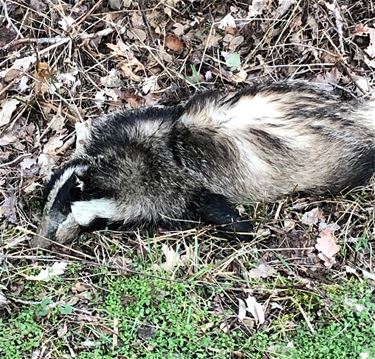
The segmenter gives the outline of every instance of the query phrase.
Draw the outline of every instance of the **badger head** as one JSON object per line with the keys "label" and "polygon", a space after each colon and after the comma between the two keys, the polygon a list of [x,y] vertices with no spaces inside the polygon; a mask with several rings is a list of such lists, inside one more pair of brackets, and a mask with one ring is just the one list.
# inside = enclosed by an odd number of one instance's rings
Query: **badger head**
{"label": "badger head", "polygon": [[68,242],[76,238],[78,234],[88,229],[92,229],[99,223],[107,223],[107,221],[121,221],[121,216],[114,200],[96,189],[90,188],[90,164],[84,160],[78,159],[70,162],[55,173],[45,187],[45,204],[41,221],[38,230],[31,243],[33,247],[48,247],[52,241],[62,243]]}

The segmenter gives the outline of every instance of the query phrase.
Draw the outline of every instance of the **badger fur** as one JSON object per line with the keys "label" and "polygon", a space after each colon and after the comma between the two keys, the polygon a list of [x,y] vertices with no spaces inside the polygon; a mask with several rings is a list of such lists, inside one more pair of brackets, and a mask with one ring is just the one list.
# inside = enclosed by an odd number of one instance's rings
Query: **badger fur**
{"label": "badger fur", "polygon": [[245,200],[258,201],[273,201],[293,191],[299,191],[316,194],[327,192],[334,193],[366,183],[375,172],[375,100],[364,103],[345,101],[319,88],[303,82],[283,82],[251,86],[235,93],[225,94],[215,91],[196,95],[187,104],[169,108],[150,108],[126,112],[119,112],[94,122],[83,152],[73,158],[56,172],[46,187],[47,197],[42,220],[34,244],[46,246],[48,239],[63,243],[74,238],[82,231],[100,223],[104,226],[113,223],[119,223],[126,229],[142,228],[152,231],[158,228],[179,228],[186,220],[195,220],[218,225],[226,225],[225,229],[239,232],[251,230],[249,224],[241,221],[233,205]]}

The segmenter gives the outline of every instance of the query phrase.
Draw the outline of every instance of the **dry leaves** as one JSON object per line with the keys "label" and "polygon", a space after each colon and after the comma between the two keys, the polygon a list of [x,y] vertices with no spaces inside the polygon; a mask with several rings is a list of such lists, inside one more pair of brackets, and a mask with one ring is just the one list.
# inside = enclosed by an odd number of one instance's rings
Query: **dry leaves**
{"label": "dry leaves", "polygon": [[0,116],[0,127],[7,125],[10,121],[13,113],[16,109],[20,101],[19,101],[15,99],[5,100],[1,105]]}
{"label": "dry leaves", "polygon": [[337,244],[337,239],[330,228],[325,228],[320,234],[315,247],[319,251],[318,256],[323,261],[325,266],[330,268],[335,262],[335,255],[339,252],[340,248]]}
{"label": "dry leaves", "polygon": [[325,219],[323,211],[319,208],[315,208],[305,213],[304,213],[301,219],[301,222],[307,225],[314,225],[321,221],[324,221]]}
{"label": "dry leaves", "polygon": [[264,310],[262,305],[256,301],[256,298],[250,295],[249,295],[247,299],[245,301],[241,299],[238,299],[239,305],[238,320],[243,321],[247,316],[247,312],[249,312],[255,320],[257,324],[263,324],[265,321],[265,315]]}
{"label": "dry leaves", "polygon": [[365,25],[360,24],[355,27],[354,34],[356,36],[361,36],[368,35],[369,37],[369,44],[365,51],[368,56],[369,57],[365,57],[364,61],[370,66],[374,68],[375,68],[375,28],[370,27],[366,25]]}
{"label": "dry leaves", "polygon": [[48,281],[57,276],[59,276],[63,275],[68,264],[67,262],[55,262],[53,265],[41,270],[37,275],[32,275],[26,276],[26,279],[36,281]]}
{"label": "dry leaves", "polygon": [[181,53],[184,48],[184,44],[182,40],[178,36],[170,34],[166,36],[165,43],[166,47],[176,53]]}
{"label": "dry leaves", "polygon": [[3,192],[4,200],[4,201],[0,209],[0,217],[4,217],[10,222],[14,224],[17,223],[17,200],[16,193],[13,191]]}
{"label": "dry leaves", "polygon": [[262,263],[257,267],[252,269],[246,273],[247,277],[251,279],[256,279],[267,278],[276,275],[277,271],[272,267],[266,263]]}

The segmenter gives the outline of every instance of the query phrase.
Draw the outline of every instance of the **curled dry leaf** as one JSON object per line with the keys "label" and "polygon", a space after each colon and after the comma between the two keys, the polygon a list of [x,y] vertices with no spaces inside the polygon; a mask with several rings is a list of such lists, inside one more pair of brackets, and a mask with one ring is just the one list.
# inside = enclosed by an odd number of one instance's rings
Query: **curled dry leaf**
{"label": "curled dry leaf", "polygon": [[320,208],[316,207],[316,208],[304,213],[301,220],[302,222],[303,223],[307,225],[314,225],[321,221],[325,221],[324,215],[322,210]]}
{"label": "curled dry leaf", "polygon": [[246,313],[249,312],[258,324],[263,324],[265,320],[265,316],[263,308],[261,304],[256,301],[255,297],[249,295],[247,299],[245,301],[241,299],[238,299],[239,305],[238,319],[241,321],[244,321],[246,317]]}
{"label": "curled dry leaf", "polygon": [[219,26],[218,24],[219,29],[225,30],[228,28],[236,28],[236,23],[234,18],[231,13],[230,13],[225,16],[221,21],[220,19]]}
{"label": "curled dry leaf", "polygon": [[62,20],[58,21],[59,26],[65,31],[68,31],[74,23],[76,21],[70,16],[66,16],[68,17],[63,17]]}
{"label": "curled dry leaf", "polygon": [[38,62],[36,67],[36,71],[35,76],[39,79],[43,79],[47,80],[50,79],[53,74],[52,68],[50,67],[48,63],[44,62]]}
{"label": "curled dry leaf", "polygon": [[158,77],[156,76],[151,76],[149,77],[144,79],[142,86],[142,90],[144,94],[148,94],[149,92],[153,92],[159,90],[159,86],[157,81]]}
{"label": "curled dry leaf", "polygon": [[264,310],[261,304],[257,302],[255,297],[249,295],[247,299],[246,298],[247,311],[249,311],[257,322],[257,323],[262,324],[265,322],[265,315]]}
{"label": "curled dry leaf", "polygon": [[179,36],[183,35],[187,26],[185,25],[180,24],[182,23],[175,23],[173,26],[174,30],[173,28],[173,33],[177,36]]}
{"label": "curled dry leaf", "polygon": [[246,317],[247,307],[245,301],[239,298],[238,297],[239,307],[238,318],[241,322]]}
{"label": "curled dry leaf", "polygon": [[2,107],[0,111],[0,127],[7,125],[10,121],[13,113],[16,109],[20,101],[19,101],[15,99],[11,99],[4,102],[3,102],[1,107]]}
{"label": "curled dry leaf", "polygon": [[36,56],[32,55],[31,56],[23,57],[25,58],[16,59],[11,67],[2,71],[0,71],[0,77],[4,77],[3,78],[11,71],[16,70],[22,70],[26,72],[30,67],[30,66],[36,62]]}
{"label": "curled dry leaf", "polygon": [[171,272],[174,268],[180,264],[180,258],[179,253],[176,252],[172,247],[168,247],[168,246],[164,244],[162,248],[162,250],[164,254],[166,259],[164,263],[160,266],[165,270]]}
{"label": "curled dry leaf", "polygon": [[335,263],[335,256],[339,251],[341,247],[336,244],[337,240],[331,229],[327,228],[321,232],[316,244],[315,247],[320,253],[318,255],[319,258],[324,261],[325,266],[330,267]]}
{"label": "curled dry leaf", "polygon": [[120,63],[119,67],[125,77],[130,79],[134,81],[140,82],[142,79],[138,74],[137,76],[137,72],[144,70],[144,66],[143,65],[137,58],[133,57],[133,58],[129,60],[125,60]]}
{"label": "curled dry leaf", "polygon": [[166,47],[176,53],[181,53],[184,47],[184,45],[183,41],[179,37],[175,35],[170,34],[168,35],[167,35],[165,39],[165,43]]}
{"label": "curled dry leaf", "polygon": [[173,272],[174,269],[182,264],[183,264],[180,257],[180,254],[177,252],[171,247],[165,244],[163,244],[162,249],[163,252],[165,257],[165,262],[164,262],[159,265],[156,264],[152,267],[157,270],[161,268],[162,269],[168,272]]}
{"label": "curled dry leaf", "polygon": [[41,270],[38,274],[34,276],[35,275],[26,276],[26,279],[30,280],[39,281],[48,281],[52,279],[54,277],[63,275],[67,266],[68,262],[55,262],[53,265]]}

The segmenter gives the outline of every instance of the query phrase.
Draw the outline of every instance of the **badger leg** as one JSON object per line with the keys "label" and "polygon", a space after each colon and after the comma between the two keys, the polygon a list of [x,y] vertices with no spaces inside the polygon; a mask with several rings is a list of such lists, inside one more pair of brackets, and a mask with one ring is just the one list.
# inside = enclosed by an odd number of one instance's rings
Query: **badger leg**
{"label": "badger leg", "polygon": [[198,209],[198,216],[203,223],[217,225],[219,231],[235,234],[235,236],[242,240],[248,239],[251,237],[246,233],[253,232],[253,228],[248,220],[243,220],[237,211],[226,197],[222,195],[213,193],[204,193],[200,198],[200,205]]}

